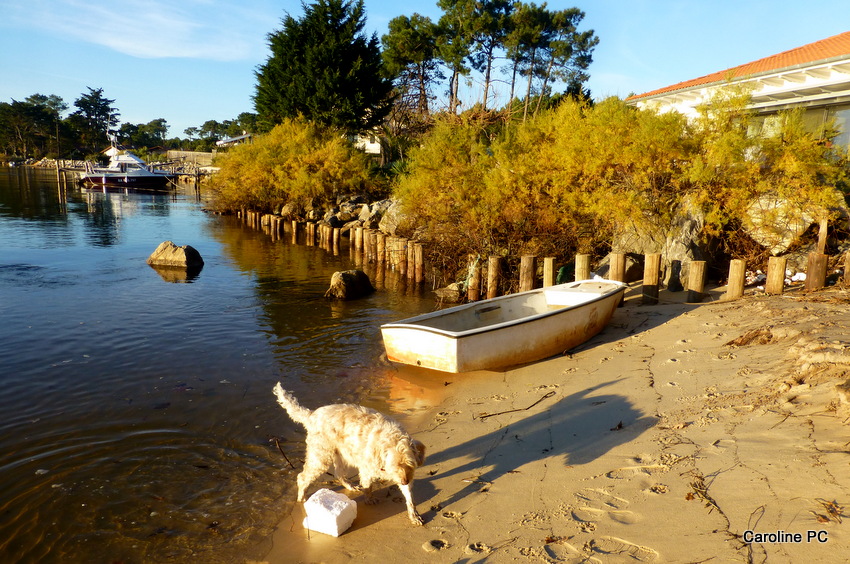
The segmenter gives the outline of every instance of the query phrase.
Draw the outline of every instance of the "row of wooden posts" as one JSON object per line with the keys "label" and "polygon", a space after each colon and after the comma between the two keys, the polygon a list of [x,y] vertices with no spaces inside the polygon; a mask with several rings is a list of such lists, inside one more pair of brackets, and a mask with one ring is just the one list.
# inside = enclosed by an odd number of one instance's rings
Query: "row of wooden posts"
{"label": "row of wooden posts", "polygon": [[[642,290],[642,299],[644,304],[657,304],[661,279],[661,254],[645,254]],[[811,291],[823,288],[826,283],[829,256],[820,252],[811,252],[808,257],[805,290]],[[778,295],[784,293],[787,267],[787,257],[769,257],[764,290],[766,294]],[[730,262],[726,290],[723,299],[732,300],[742,298],[746,285],[746,261],[734,258]],[[705,297],[706,261],[690,261],[688,275],[687,302],[701,302]],[[609,278],[613,280],[625,281],[625,254],[612,253]],[[588,264],[589,258],[585,255],[577,255],[576,268],[576,279],[583,279],[589,272],[589,266],[582,266],[583,271],[579,273],[579,264]],[[850,285],[850,251],[844,256],[844,285]]]}
{"label": "row of wooden posts", "polygon": [[[424,250],[421,242],[387,235],[377,230],[356,227],[351,229],[349,249],[353,257],[391,269],[417,284],[424,282]],[[243,210],[240,215],[244,221],[255,228],[267,230],[272,237],[281,238],[288,232],[294,244],[303,233],[308,245],[316,245],[339,254],[342,229],[324,224],[287,220],[280,216]],[[504,257],[492,256],[487,259],[485,284],[483,262],[473,261],[465,295],[468,301],[497,297],[500,293]],[[644,268],[641,294],[643,304],[657,304],[662,280],[661,253],[644,254]],[[687,301],[694,303],[705,299],[706,261],[690,261],[687,279]],[[787,257],[770,257],[766,276],[765,293],[780,294],[784,293],[787,261]],[[820,252],[812,252],[808,259],[806,290],[817,290],[825,285],[828,255]],[[746,284],[746,261],[739,259],[730,260],[727,288],[724,299],[730,300],[742,297]],[[519,292],[533,289],[537,286],[538,256],[527,255],[520,258]],[[608,279],[626,282],[626,255],[622,253],[611,253]],[[575,281],[592,278],[590,254],[577,254],[575,258]],[[545,288],[555,284],[557,273],[554,257],[544,257],[542,284]],[[844,283],[850,286],[850,253],[846,253],[844,264]]]}
{"label": "row of wooden posts", "polygon": [[[641,295],[643,304],[657,304],[662,280],[661,253],[644,254],[644,269]],[[687,281],[687,302],[695,303],[705,300],[706,261],[690,261]],[[818,252],[811,252],[808,257],[806,287],[807,292],[825,287],[829,255]],[[785,288],[787,257],[770,257],[764,288],[765,293],[775,295],[782,294]],[[730,260],[726,294],[722,297],[727,300],[739,299],[743,296],[746,284],[746,261],[739,259]],[[519,292],[536,288],[537,256],[522,256],[520,270]],[[626,282],[626,254],[613,252],[610,256],[609,280]],[[490,257],[488,267],[487,298],[498,296],[498,274],[501,270],[501,257]],[[591,278],[590,254],[577,254],[575,261],[575,280],[585,280]],[[555,284],[556,271],[554,257],[543,258],[543,287]],[[471,301],[480,299],[481,291],[480,269],[475,268],[472,275],[467,297]],[[844,285],[850,285],[850,251],[844,257]]]}
{"label": "row of wooden posts", "polygon": [[[422,243],[406,238],[391,236],[377,230],[355,227],[350,230],[349,250],[353,257],[391,269],[417,284],[423,283],[425,278],[424,261],[424,249]],[[342,229],[314,222],[300,222],[296,220],[288,220],[280,216],[243,210],[240,215],[246,223],[255,228],[267,230],[274,239],[290,234],[292,244],[297,244],[302,235],[307,246],[318,246],[339,255]]]}

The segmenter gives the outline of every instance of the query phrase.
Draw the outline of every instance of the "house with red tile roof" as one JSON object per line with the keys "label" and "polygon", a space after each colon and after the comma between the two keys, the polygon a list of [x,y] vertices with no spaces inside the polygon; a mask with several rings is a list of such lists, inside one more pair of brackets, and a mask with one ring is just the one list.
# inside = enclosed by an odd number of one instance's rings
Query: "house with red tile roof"
{"label": "house with red tile roof", "polygon": [[628,98],[626,102],[641,108],[653,107],[663,112],[674,110],[689,116],[695,116],[697,106],[708,100],[717,89],[732,85],[743,85],[752,89],[750,106],[764,123],[780,111],[796,107],[805,107],[805,121],[809,127],[816,128],[831,120],[841,132],[835,142],[850,147],[850,30],[819,41],[741,65]]}

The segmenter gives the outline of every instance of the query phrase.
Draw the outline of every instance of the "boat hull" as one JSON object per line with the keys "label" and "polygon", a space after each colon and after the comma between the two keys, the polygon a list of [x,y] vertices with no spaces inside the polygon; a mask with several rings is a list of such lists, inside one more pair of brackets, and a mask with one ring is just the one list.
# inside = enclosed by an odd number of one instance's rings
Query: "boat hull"
{"label": "boat hull", "polygon": [[384,325],[381,329],[388,360],[453,373],[502,368],[532,362],[563,353],[585,342],[597,334],[606,326],[622,299],[626,286],[622,283],[603,280],[587,280],[545,288],[468,304]]}
{"label": "boat hull", "polygon": [[80,179],[80,183],[84,186],[91,187],[153,189],[168,189],[170,177],[165,175],[136,176],[132,175],[109,174],[87,174]]}

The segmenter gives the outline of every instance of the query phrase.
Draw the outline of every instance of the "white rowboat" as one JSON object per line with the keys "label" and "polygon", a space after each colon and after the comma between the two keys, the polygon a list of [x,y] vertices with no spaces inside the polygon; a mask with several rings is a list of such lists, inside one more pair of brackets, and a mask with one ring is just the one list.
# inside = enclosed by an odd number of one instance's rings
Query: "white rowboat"
{"label": "white rowboat", "polygon": [[381,329],[388,360],[453,373],[502,368],[531,362],[563,353],[585,342],[597,334],[606,326],[623,297],[626,285],[620,282],[605,280],[583,280],[499,297],[454,307],[383,325]]}

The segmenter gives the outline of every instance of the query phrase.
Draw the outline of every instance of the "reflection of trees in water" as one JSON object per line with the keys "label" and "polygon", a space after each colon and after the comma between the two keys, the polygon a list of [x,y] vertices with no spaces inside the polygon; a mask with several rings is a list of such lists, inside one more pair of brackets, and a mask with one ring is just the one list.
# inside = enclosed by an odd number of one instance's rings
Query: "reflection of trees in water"
{"label": "reflection of trees in water", "polygon": [[84,236],[87,243],[93,246],[111,246],[117,242],[119,235],[118,217],[107,194],[83,194],[87,204],[85,209],[76,208],[72,211],[81,218],[84,226]]}
{"label": "reflection of trees in water", "polygon": [[[337,255],[318,246],[291,243],[291,232],[276,240],[259,230],[255,230],[233,217],[223,217],[219,220],[205,224],[209,237],[221,243],[223,255],[237,270],[254,278],[254,290],[262,313],[258,320],[266,333],[282,370],[296,381],[313,382],[335,378],[333,385],[336,390],[357,382],[362,373],[372,373],[383,351],[378,325],[432,308],[433,301],[419,297],[400,298],[391,291],[380,291],[366,298],[344,302],[324,299],[333,272],[362,267],[351,262],[347,248]],[[298,384],[292,387],[298,392]]]}
{"label": "reflection of trees in water", "polygon": [[[55,180],[55,173],[51,176],[42,171],[19,167],[0,169],[0,215],[30,220],[55,220],[64,218],[64,210],[61,204],[58,190]],[[53,184],[49,185],[49,179],[53,179]]]}
{"label": "reflection of trees in water", "polygon": [[165,194],[126,193],[120,192],[89,192],[81,194],[81,199],[85,201],[85,209],[78,207],[73,208],[72,212],[80,216],[85,227],[84,234],[87,242],[92,246],[111,246],[117,244],[120,237],[122,219],[131,215],[143,214],[150,217],[165,217],[170,215],[170,197]]}
{"label": "reflection of trees in water", "polygon": [[275,336],[276,346],[299,340],[310,341],[321,328],[329,329],[330,303],[322,297],[333,272],[347,268],[347,262],[340,257],[334,257],[317,248],[276,241],[262,232],[249,228],[234,218],[224,218],[206,225],[210,236],[221,243],[223,255],[240,271],[255,278],[254,289],[264,313],[262,321]]}
{"label": "reflection of trees in water", "polygon": [[116,245],[120,239],[122,218],[142,213],[150,217],[165,217],[171,214],[170,202],[172,198],[169,194],[154,194],[114,192],[82,192],[74,188],[60,189],[54,170],[23,168],[9,168],[0,172],[0,216],[12,217],[35,222],[47,246],[73,245],[78,231],[88,245],[99,247]]}

